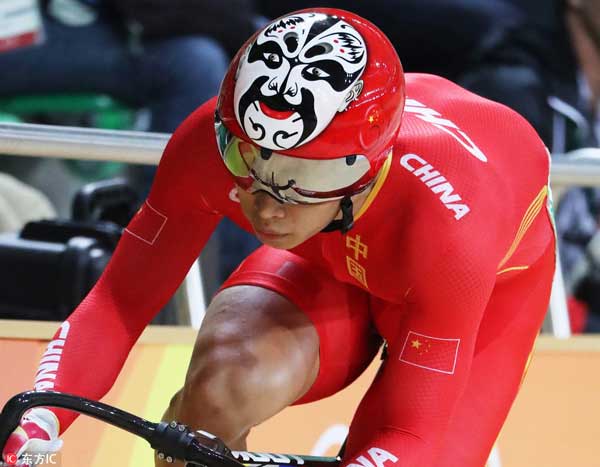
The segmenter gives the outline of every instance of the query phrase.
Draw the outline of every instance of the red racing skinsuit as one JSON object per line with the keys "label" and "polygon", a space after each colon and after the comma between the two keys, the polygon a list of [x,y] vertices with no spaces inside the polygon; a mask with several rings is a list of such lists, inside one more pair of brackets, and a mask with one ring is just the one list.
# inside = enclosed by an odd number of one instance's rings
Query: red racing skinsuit
{"label": "red racing skinsuit", "polygon": [[[548,205],[549,156],[543,144],[529,124],[508,108],[481,98],[441,78],[429,75],[407,74],[407,105],[397,142],[350,232],[319,233],[290,252],[263,246],[241,265],[224,287],[243,283],[263,286],[284,294],[311,317],[320,336],[321,368],[316,383],[298,403],[325,397],[350,383],[368,365],[381,341],[372,338],[372,327],[388,344],[387,357],[357,410],[350,431],[343,465],[371,467],[483,466],[517,391],[547,307],[555,261],[555,237]],[[233,181],[222,162],[216,144],[213,127],[214,99],[199,107],[177,130],[165,150],[149,197],[127,228],[110,264],[96,286],[58,331],[50,348],[63,347],[61,358],[52,371],[38,372],[36,388],[68,392],[98,399],[110,389],[140,333],[172,295],[221,218],[227,216],[246,230],[251,230],[236,199]],[[75,418],[72,413],[57,410],[63,432]],[[99,358],[98,341],[104,346]]]}

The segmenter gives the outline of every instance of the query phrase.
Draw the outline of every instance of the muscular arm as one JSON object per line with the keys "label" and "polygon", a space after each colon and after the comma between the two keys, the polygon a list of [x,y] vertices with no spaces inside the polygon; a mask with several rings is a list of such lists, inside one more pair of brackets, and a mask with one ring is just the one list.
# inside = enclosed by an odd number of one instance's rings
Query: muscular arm
{"label": "muscular arm", "polygon": [[423,273],[419,281],[407,296],[404,312],[398,312],[395,319],[396,331],[387,336],[389,347],[388,357],[360,406],[352,424],[348,446],[346,465],[353,467],[427,467],[439,465],[436,460],[450,419],[458,401],[466,386],[481,317],[493,288],[495,273],[493,265],[489,267],[482,263],[475,254],[464,255],[447,250],[436,264]]}
{"label": "muscular arm", "polygon": [[[430,133],[428,127],[419,128],[410,111],[405,116],[406,132],[415,123],[415,135],[425,136],[411,150],[430,164],[428,169],[435,168],[451,186],[454,200],[469,207],[469,214],[458,219],[448,211],[444,196],[437,197],[415,170],[398,185],[397,209],[405,223],[388,238],[390,254],[378,278],[390,284],[389,292],[396,292],[398,306],[383,310],[378,328],[389,344],[388,357],[360,406],[351,427],[345,464],[354,467],[482,467],[489,449],[518,384],[537,329],[537,323],[545,308],[542,288],[549,284],[535,283],[506,279],[490,302],[499,265],[529,268],[553,242],[547,216],[538,216],[544,205],[548,163],[544,146],[530,126],[518,114],[474,98],[441,79],[407,75],[409,93],[415,101],[426,102],[462,129],[459,133],[467,137],[486,156],[487,162],[474,156],[473,147],[465,153],[456,144],[458,132],[448,141],[445,135]],[[457,100],[438,99],[440,85],[456,96]],[[512,331],[505,320],[520,311],[530,315],[511,320]],[[531,309],[515,307],[531,299]],[[494,392],[495,378],[502,388]],[[487,122],[498,123],[491,132]],[[516,310],[501,308],[505,303]],[[519,160],[519,170],[515,170],[515,160]],[[394,167],[407,168],[400,163]]]}
{"label": "muscular arm", "polygon": [[[57,332],[42,360],[35,382],[36,389],[63,391],[98,400],[110,389],[118,375],[132,347],[145,327],[170,298],[197,257],[221,217],[208,205],[202,186],[203,179],[208,176],[203,159],[215,156],[208,153],[208,143],[199,145],[196,141],[215,141],[212,134],[198,134],[198,118],[192,115],[176,132],[164,153],[149,197],[127,227],[107,268],[93,289]],[[72,412],[56,410],[62,433],[76,417]]]}

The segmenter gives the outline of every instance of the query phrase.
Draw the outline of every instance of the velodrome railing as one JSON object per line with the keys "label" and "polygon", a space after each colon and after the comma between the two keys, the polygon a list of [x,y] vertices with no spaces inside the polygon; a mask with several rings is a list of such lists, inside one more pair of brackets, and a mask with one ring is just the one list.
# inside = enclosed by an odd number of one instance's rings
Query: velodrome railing
{"label": "velodrome railing", "polygon": [[[560,189],[570,186],[600,186],[600,148],[582,148],[563,154],[553,154],[552,159],[550,180],[552,187]],[[571,330],[567,306],[567,296],[559,257],[557,255],[557,263],[550,302],[549,312],[544,323],[543,329],[559,338],[568,338],[571,334]]]}
{"label": "velodrome railing", "polygon": [[[40,157],[51,157],[69,159],[107,161],[152,165],[157,165],[170,136],[169,134],[122,131],[113,131],[71,127],[43,125],[0,123],[0,154]],[[183,299],[178,301],[180,315],[186,315],[191,326],[198,329],[204,316],[206,306],[202,284],[202,273],[199,260],[193,263],[177,295]]]}
{"label": "velodrome railing", "polygon": [[[0,123],[0,154],[41,157],[49,157],[84,160],[111,161],[140,164],[154,165],[158,163],[170,136],[170,134],[127,131],[119,131],[57,126],[11,123]],[[551,183],[553,187],[578,186],[600,186],[600,148],[584,148],[565,154],[557,154],[552,156]],[[565,288],[560,267],[557,267],[551,299],[550,308],[544,329],[557,337],[564,338],[571,336],[567,309]],[[199,327],[205,308],[200,267],[197,261],[190,270],[183,284],[186,297],[186,304],[192,326]]]}

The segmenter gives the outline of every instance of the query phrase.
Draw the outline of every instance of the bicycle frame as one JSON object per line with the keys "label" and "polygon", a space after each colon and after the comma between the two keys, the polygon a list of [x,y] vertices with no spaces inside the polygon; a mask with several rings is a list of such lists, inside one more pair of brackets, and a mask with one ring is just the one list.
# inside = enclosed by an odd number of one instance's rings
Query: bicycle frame
{"label": "bicycle frame", "polygon": [[293,467],[297,466],[308,467],[337,467],[341,461],[339,457],[322,457],[237,451],[232,452],[221,440],[208,433],[200,431],[194,432],[188,427],[174,421],[169,423],[165,422],[154,423],[112,406],[75,395],[49,391],[45,392],[29,391],[16,395],[6,403],[0,415],[0,451],[1,453],[9,436],[18,425],[24,412],[32,408],[41,406],[63,408],[96,418],[144,439],[159,453],[159,457],[171,462],[175,460],[183,461],[187,466],[232,467]]}

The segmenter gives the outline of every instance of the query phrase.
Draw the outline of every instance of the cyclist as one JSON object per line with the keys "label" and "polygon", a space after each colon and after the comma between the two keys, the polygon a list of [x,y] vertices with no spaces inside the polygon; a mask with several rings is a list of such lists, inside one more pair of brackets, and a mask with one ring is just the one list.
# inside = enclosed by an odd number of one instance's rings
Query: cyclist
{"label": "cyclist", "polygon": [[[226,215],[265,243],[241,264],[210,303],[196,343],[183,388],[172,399],[165,416],[218,435],[234,449],[244,448],[248,430],[287,406],[317,400],[340,391],[364,370],[385,340],[385,361],[359,406],[351,424],[343,464],[385,466],[483,466],[517,392],[536,336],[547,308],[555,262],[555,237],[548,205],[549,153],[529,124],[511,109],[477,96],[444,79],[431,75],[403,74],[400,61],[388,39],[371,23],[347,11],[320,8],[296,12],[273,21],[253,36],[235,56],[221,86],[220,96],[201,105],[176,131],[164,152],[150,196],[126,229],[109,266],[90,294],[64,323],[49,346],[36,377],[36,390],[53,389],[98,399],[109,390],[140,333],[175,290],[220,219]],[[34,409],[12,436],[7,450],[25,452],[31,442],[55,443],[76,417],[67,411]]]}

